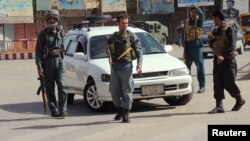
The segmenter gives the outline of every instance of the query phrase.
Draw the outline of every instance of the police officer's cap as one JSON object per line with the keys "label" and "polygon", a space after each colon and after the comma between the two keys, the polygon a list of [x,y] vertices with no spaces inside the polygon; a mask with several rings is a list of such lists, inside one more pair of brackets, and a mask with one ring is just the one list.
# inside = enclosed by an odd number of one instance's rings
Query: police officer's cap
{"label": "police officer's cap", "polygon": [[225,2],[232,2],[234,5],[235,1],[233,0],[228,0]]}
{"label": "police officer's cap", "polygon": [[222,10],[220,9],[218,9],[214,11],[212,15],[214,17],[218,17],[222,20],[225,20],[225,16]]}
{"label": "police officer's cap", "polygon": [[59,11],[54,9],[50,9],[52,10],[49,10],[46,17],[47,21],[48,21],[49,18],[52,17],[57,19],[57,23],[59,20],[60,16],[59,15]]}

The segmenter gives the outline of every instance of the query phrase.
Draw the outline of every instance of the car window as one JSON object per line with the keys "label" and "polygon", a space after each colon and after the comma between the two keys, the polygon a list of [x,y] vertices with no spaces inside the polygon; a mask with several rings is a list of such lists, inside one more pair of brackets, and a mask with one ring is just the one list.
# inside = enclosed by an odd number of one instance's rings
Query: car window
{"label": "car window", "polygon": [[73,35],[69,35],[65,37],[64,38],[63,45],[64,43],[64,48],[66,51],[69,44],[70,40],[75,39],[77,36],[77,34],[71,34]]}
{"label": "car window", "polygon": [[203,28],[203,34],[207,34],[207,33],[212,31],[214,27],[210,25],[204,25]]}
{"label": "car window", "polygon": [[[100,36],[95,36],[91,37],[90,42],[90,55],[92,59],[105,58],[107,57],[107,35],[102,35]],[[143,54],[150,54],[165,53],[164,49],[162,47],[152,36],[147,33],[136,33],[136,35],[139,39],[140,40],[143,51]]]}
{"label": "car window", "polygon": [[207,34],[207,33],[212,31],[213,30],[215,26],[213,22],[205,22],[203,26],[203,34]]}
{"label": "car window", "polygon": [[85,54],[87,53],[85,52],[83,47],[81,43],[79,41],[77,44],[76,51],[74,52],[81,52]]}
{"label": "car window", "polygon": [[73,56],[74,52],[75,53],[78,43],[77,41],[71,40],[70,39],[69,45],[66,51],[66,55],[69,56]]}
{"label": "car window", "polygon": [[164,49],[162,47],[152,36],[147,33],[136,33],[137,36],[140,40],[143,51],[143,54],[152,54],[161,53],[165,53]]}
{"label": "car window", "polygon": [[242,18],[242,26],[250,26],[250,16],[245,16],[243,17]]}
{"label": "car window", "polygon": [[87,37],[84,35],[79,35],[77,38],[78,41],[77,52],[84,52],[82,53],[87,54]]}
{"label": "car window", "polygon": [[107,57],[107,35],[103,35],[99,36],[94,36],[90,38],[90,55],[92,59],[105,58]]}

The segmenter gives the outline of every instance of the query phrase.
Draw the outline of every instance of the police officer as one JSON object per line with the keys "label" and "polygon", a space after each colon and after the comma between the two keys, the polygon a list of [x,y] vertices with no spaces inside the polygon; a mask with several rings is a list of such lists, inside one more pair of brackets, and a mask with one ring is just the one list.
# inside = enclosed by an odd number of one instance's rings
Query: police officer
{"label": "police officer", "polygon": [[127,30],[128,24],[128,17],[126,14],[122,14],[117,17],[119,31],[114,33],[110,38],[108,43],[108,47],[109,61],[111,65],[111,74],[110,87],[110,91],[115,107],[117,108],[118,112],[114,119],[117,120],[122,120],[123,123],[130,123],[129,113],[131,109],[132,105],[132,95],[134,87],[134,84],[132,76],[133,69],[132,71],[133,66],[132,62],[137,56],[137,64],[136,69],[138,73],[142,73],[142,55],[143,57],[142,49],[140,43],[135,34]]}
{"label": "police officer", "polygon": [[190,18],[187,19],[185,24],[184,27],[183,37],[184,43],[182,43],[182,44],[184,48],[184,56],[185,62],[190,71],[191,71],[191,67],[193,62],[194,62],[197,68],[197,76],[199,83],[199,88],[198,93],[204,93],[205,91],[205,79],[204,64],[202,48],[202,30],[204,18],[204,15],[202,11],[198,6],[192,5],[190,7]]}
{"label": "police officer", "polygon": [[[67,109],[67,95],[66,88],[64,82],[64,75],[65,71],[63,59],[63,39],[64,33],[60,24],[60,19],[59,12],[56,10],[51,9],[53,10],[48,11],[48,13],[46,17],[47,23],[47,27],[39,33],[36,45],[36,63],[39,75],[44,77],[46,91],[49,104],[49,108],[51,112],[51,116],[54,117],[64,117],[68,116]],[[57,106],[57,103],[55,93],[55,83],[57,84],[58,92],[59,106]]]}
{"label": "police officer", "polygon": [[228,0],[226,1],[228,9],[224,9],[223,12],[226,19],[238,19],[239,17],[239,10],[234,8],[233,9],[235,2],[234,0]]}
{"label": "police officer", "polygon": [[236,99],[236,103],[232,109],[232,111],[239,111],[244,104],[245,104],[245,100],[242,97],[239,89],[235,82],[235,78],[237,73],[237,63],[235,57],[235,46],[236,42],[235,31],[226,23],[224,21],[225,18],[222,11],[221,10],[217,10],[213,12],[213,17],[215,25],[219,27],[213,30],[211,34],[208,34],[211,46],[214,51],[214,67],[213,71],[214,87],[214,97],[216,100],[216,107],[210,111],[209,112],[210,114],[219,113],[223,113],[224,111],[222,100],[225,98],[224,93],[224,89],[228,91],[231,96]]}

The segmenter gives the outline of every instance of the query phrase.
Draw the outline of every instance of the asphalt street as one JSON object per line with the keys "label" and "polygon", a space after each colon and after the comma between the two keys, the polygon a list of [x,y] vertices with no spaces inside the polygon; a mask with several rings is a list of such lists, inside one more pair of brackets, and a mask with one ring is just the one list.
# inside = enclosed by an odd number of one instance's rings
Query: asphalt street
{"label": "asphalt street", "polygon": [[[59,119],[51,118],[49,113],[44,114],[43,111],[42,97],[35,94],[40,83],[38,82],[36,68],[34,60],[18,60],[0,61],[0,141],[43,141],[47,140],[60,141],[140,141],[207,141],[208,131],[208,125],[215,124],[223,124],[227,125],[238,124],[249,125],[250,121],[250,97],[249,93],[250,81],[250,47],[247,47],[243,55],[237,55],[238,69],[237,83],[241,90],[243,97],[247,100],[244,106],[239,112],[232,112],[231,109],[236,102],[226,91],[226,99],[223,101],[226,112],[222,114],[216,114],[210,115],[206,113],[215,106],[215,101],[213,98],[212,59],[212,57],[205,59],[206,77],[206,91],[203,95],[195,93],[191,102],[183,106],[170,106],[161,99],[148,100],[134,103],[131,115],[132,123],[126,124],[119,122],[113,120],[115,110],[111,107],[102,112],[96,113],[90,112],[85,105],[82,96],[77,96],[73,105],[68,105],[69,117],[65,119]],[[174,45],[174,49],[170,54],[182,59],[182,49]],[[192,68],[192,73],[195,89],[198,90],[195,64]]]}

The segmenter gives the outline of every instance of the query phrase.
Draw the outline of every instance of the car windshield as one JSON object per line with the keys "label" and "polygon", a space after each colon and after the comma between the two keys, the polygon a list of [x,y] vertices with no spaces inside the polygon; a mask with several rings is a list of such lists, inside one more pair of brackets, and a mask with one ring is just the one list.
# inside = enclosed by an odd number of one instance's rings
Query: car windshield
{"label": "car windshield", "polygon": [[248,16],[246,16],[242,17],[242,26],[250,26],[250,15]]}
{"label": "car windshield", "polygon": [[213,23],[204,23],[203,28],[203,34],[207,34],[207,33],[212,31],[214,27]]}
{"label": "car windshield", "polygon": [[[91,59],[107,58],[107,35],[102,35],[98,36],[95,36],[91,37],[90,42],[90,53]],[[154,54],[165,53],[164,49],[163,48],[152,36],[147,33],[136,33],[137,37],[140,39],[142,48],[143,50],[143,54]]]}

